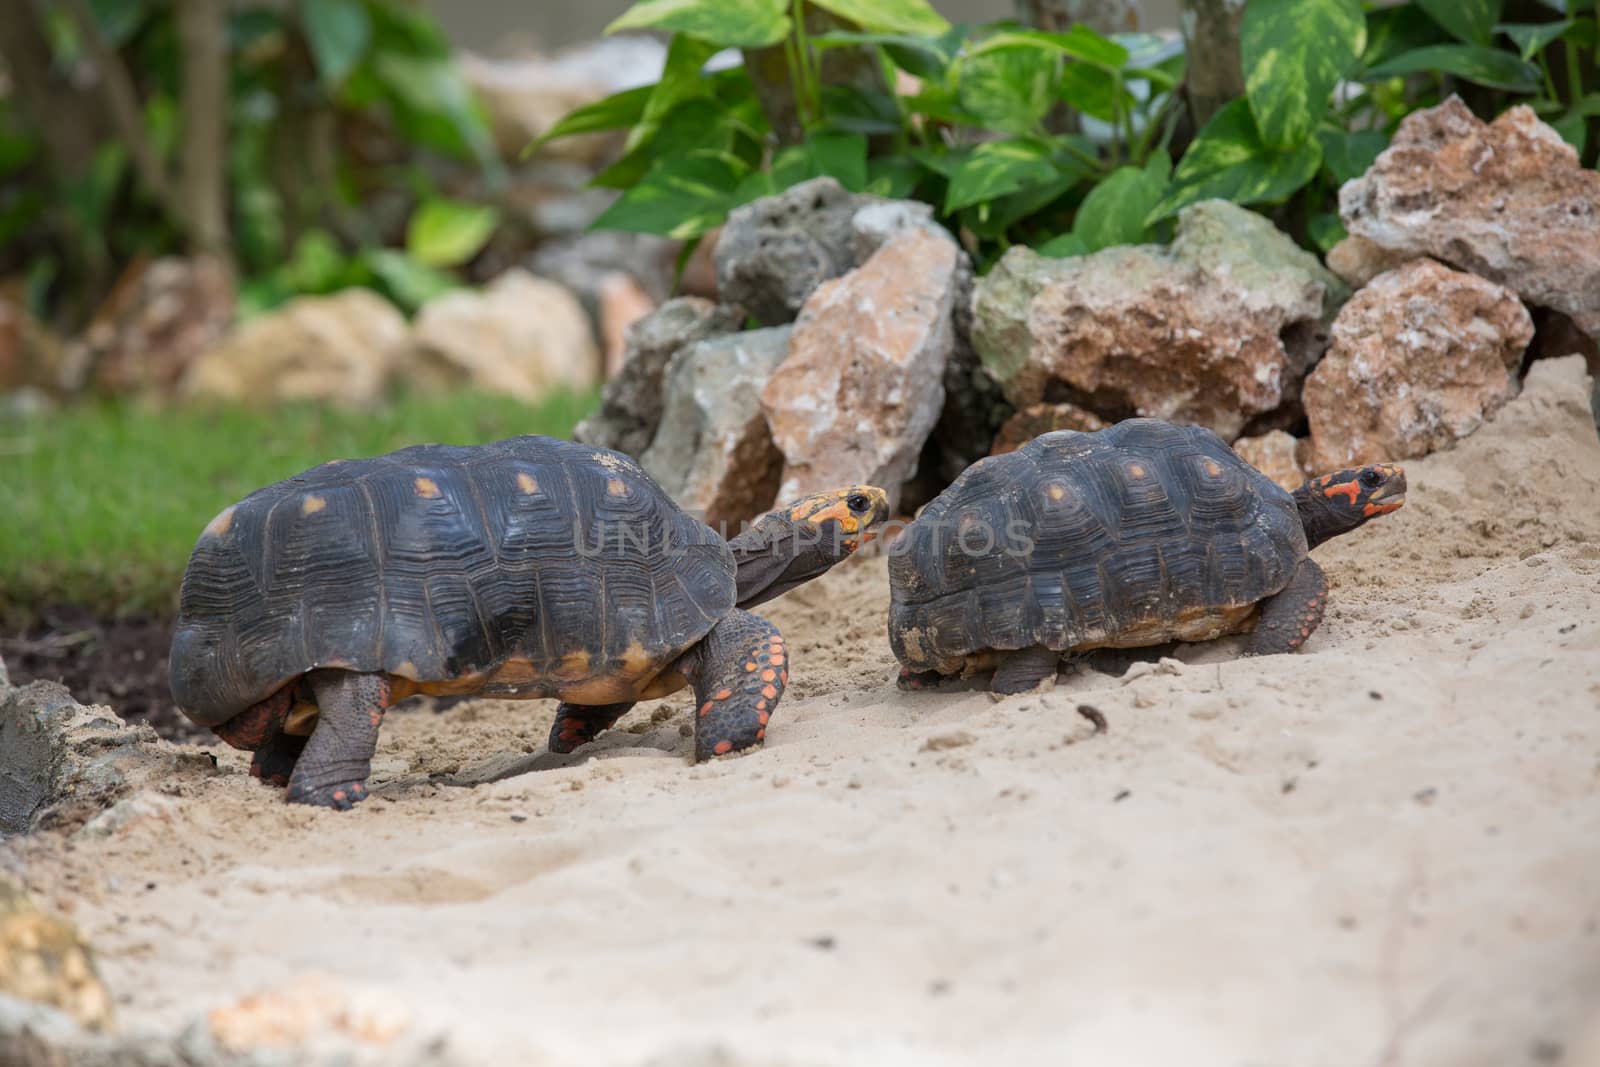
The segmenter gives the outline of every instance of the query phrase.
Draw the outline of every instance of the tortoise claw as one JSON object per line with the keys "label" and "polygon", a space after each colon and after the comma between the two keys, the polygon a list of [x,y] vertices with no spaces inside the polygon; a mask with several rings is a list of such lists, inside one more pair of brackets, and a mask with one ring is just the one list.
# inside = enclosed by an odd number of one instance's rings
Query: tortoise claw
{"label": "tortoise claw", "polygon": [[329,808],[342,811],[350,810],[356,804],[367,798],[368,792],[363,782],[356,781],[311,788],[291,786],[287,795],[288,802]]}

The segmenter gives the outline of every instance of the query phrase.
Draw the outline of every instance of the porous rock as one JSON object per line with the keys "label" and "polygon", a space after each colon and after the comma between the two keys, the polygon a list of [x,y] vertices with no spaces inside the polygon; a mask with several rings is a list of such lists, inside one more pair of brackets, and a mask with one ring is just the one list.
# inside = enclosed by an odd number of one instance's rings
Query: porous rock
{"label": "porous rock", "polygon": [[407,368],[406,377],[414,383],[432,381],[443,386],[464,385],[536,402],[555,388],[586,389],[597,382],[600,369],[600,357],[588,317],[574,296],[560,285],[514,267],[478,291],[466,290],[446,293],[425,304],[415,320],[415,365]]}
{"label": "porous rock", "polygon": [[1071,259],[1049,259],[1018,245],[975,287],[973,342],[986,368],[1018,408],[1047,400],[1070,400],[1109,420],[1138,415],[1206,426],[1233,439],[1251,418],[1276,409],[1293,396],[1295,383],[1317,361],[1326,342],[1326,324],[1347,292],[1341,282],[1262,217],[1224,201],[1207,201],[1184,210],[1172,246],[1122,246]]}
{"label": "porous rock", "polygon": [[353,406],[369,405],[380,399],[392,373],[407,356],[411,335],[404,317],[392,304],[371,290],[354,288],[328,295],[298,297],[273,310],[237,326],[225,339],[199,356],[183,377],[181,391],[192,397],[256,404],[260,402],[314,400]]}
{"label": "porous rock", "polygon": [[1093,413],[1071,402],[1033,404],[1015,413],[1001,428],[994,440],[990,454],[999,455],[1015,451],[1042,434],[1062,430],[1092,432],[1104,428],[1106,423]]}
{"label": "porous rock", "polygon": [[170,394],[193,362],[227,335],[235,313],[235,290],[230,269],[215,257],[197,256],[192,258],[170,257],[137,261],[128,268],[80,338],[68,347],[67,362],[73,373],[90,372],[96,387],[114,393]]}
{"label": "porous rock", "polygon": [[1312,471],[1317,472],[1358,464],[1426,455],[1470,433],[1516,393],[1515,372],[1534,333],[1531,317],[1512,291],[1485,279],[1447,268],[1431,260],[1416,260],[1376,278],[1347,303],[1334,324],[1332,348],[1306,382],[1303,399],[1310,425]]}
{"label": "porous rock", "polygon": [[600,409],[577,425],[573,438],[587,444],[617,450],[639,458],[655,437],[663,408],[663,374],[674,353],[691,344],[738,330],[743,320],[743,309],[719,305],[697,297],[682,297],[670,300],[629,327],[625,333],[626,352],[621,370],[603,389]]}
{"label": "porous rock", "polygon": [[59,1009],[84,1027],[103,1029],[112,1023],[112,1001],[97,973],[88,945],[71,922],[40,909],[22,884],[8,876],[0,875],[0,994]]}
{"label": "porous rock", "polygon": [[767,383],[760,397],[774,439],[786,458],[779,498],[788,499],[846,484],[865,483],[884,487],[894,504],[943,408],[943,375],[956,343],[953,310],[962,285],[964,256],[949,235],[936,227],[915,227],[892,235],[861,267],[817,287],[795,324],[788,358]]}
{"label": "porous rock", "polygon": [[1305,481],[1307,476],[1299,460],[1302,443],[1285,431],[1274,430],[1264,434],[1235,440],[1232,447],[1239,457],[1266,475],[1279,486],[1291,492],[1299,488]]}
{"label": "porous rock", "polygon": [[739,524],[771,508],[778,490],[784,457],[774,444],[760,401],[762,387],[788,354],[792,329],[782,326],[716,337],[691,343],[674,354],[663,376],[664,407],[658,432],[640,461],[648,473],[683,507],[700,515],[708,524],[731,535],[738,532]]}
{"label": "porous rock", "polygon": [[1390,254],[1430,257],[1506,286],[1530,304],[1554,308],[1568,315],[1590,337],[1600,338],[1600,173],[1583,167],[1574,149],[1526,106],[1513,107],[1486,125],[1454,95],[1436,107],[1414,112],[1402,121],[1390,145],[1362,177],[1346,183],[1340,191],[1340,210],[1347,230]]}

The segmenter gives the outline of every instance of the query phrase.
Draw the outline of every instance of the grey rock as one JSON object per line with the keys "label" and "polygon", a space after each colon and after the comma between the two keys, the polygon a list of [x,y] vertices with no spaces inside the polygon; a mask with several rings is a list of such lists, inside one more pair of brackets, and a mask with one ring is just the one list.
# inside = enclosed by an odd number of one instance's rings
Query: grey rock
{"label": "grey rock", "polygon": [[204,753],[163,743],[148,725],[127,726],[110,708],[82,706],[58,683],[37,681],[0,694],[0,780],[0,834],[22,833],[47,823],[85,821],[97,811],[148,782],[168,784],[216,773],[215,760]]}
{"label": "grey rock", "polygon": [[599,411],[577,425],[573,438],[587,444],[616,450],[640,458],[654,439],[663,413],[663,375],[671,357],[686,345],[739,330],[745,316],[741,308],[715,304],[697,296],[672,299],[630,327],[626,333],[628,352],[621,373],[605,385]]}
{"label": "grey rock", "polygon": [[674,499],[713,526],[732,535],[742,523],[773,507],[784,459],[774,443],[760,401],[762,387],[788,355],[792,328],[784,325],[698,341],[679,350],[666,369],[663,389],[664,409],[658,433],[640,462]]}

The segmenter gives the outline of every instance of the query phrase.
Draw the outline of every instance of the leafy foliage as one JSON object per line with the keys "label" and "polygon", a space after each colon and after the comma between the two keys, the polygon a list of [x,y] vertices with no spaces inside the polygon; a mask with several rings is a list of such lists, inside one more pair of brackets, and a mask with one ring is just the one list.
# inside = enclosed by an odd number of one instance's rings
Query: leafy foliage
{"label": "leafy foliage", "polygon": [[[623,191],[597,225],[694,239],[719,225],[734,207],[822,173],[850,188],[926,200],[977,256],[981,269],[1011,244],[1028,243],[1046,255],[1075,255],[1118,244],[1162,239],[1182,207],[1212,196],[1266,207],[1306,243],[1325,249],[1342,237],[1336,189],[1369,167],[1405,115],[1457,91],[1486,117],[1514,102],[1529,102],[1581,151],[1590,149],[1600,98],[1593,0],[1552,1],[1549,21],[1502,24],[1503,0],[1420,0],[1381,7],[1356,0],[1250,0],[1240,30],[1246,96],[1225,106],[1197,131],[1185,134],[1182,47],[1144,34],[1101,35],[1080,24],[1058,34],[1007,22],[950,26],[921,0],[642,0],[612,26],[675,30],[667,73],[658,85],[617,95],[570,114],[546,139],[607,128],[631,128],[628,156],[596,181]],[[755,84],[743,69],[704,72],[704,60],[721,46],[782,46],[805,135],[798,144],[777,144]],[[885,77],[878,90],[820,84],[822,58],[839,48],[867,49]],[[804,30],[806,4],[823,9],[845,25],[814,36]]]}

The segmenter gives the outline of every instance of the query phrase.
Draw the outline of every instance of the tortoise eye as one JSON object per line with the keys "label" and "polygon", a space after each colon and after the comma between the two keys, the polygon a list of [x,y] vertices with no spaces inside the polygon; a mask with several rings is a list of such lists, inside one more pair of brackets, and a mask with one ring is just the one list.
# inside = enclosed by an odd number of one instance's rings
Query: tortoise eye
{"label": "tortoise eye", "polygon": [[870,511],[871,507],[871,501],[865,494],[858,493],[850,495],[847,499],[847,506],[852,512],[859,513],[864,513]]}
{"label": "tortoise eye", "polygon": [[1381,484],[1383,479],[1381,475],[1377,470],[1369,469],[1362,473],[1359,480],[1364,487],[1370,489],[1376,488]]}

